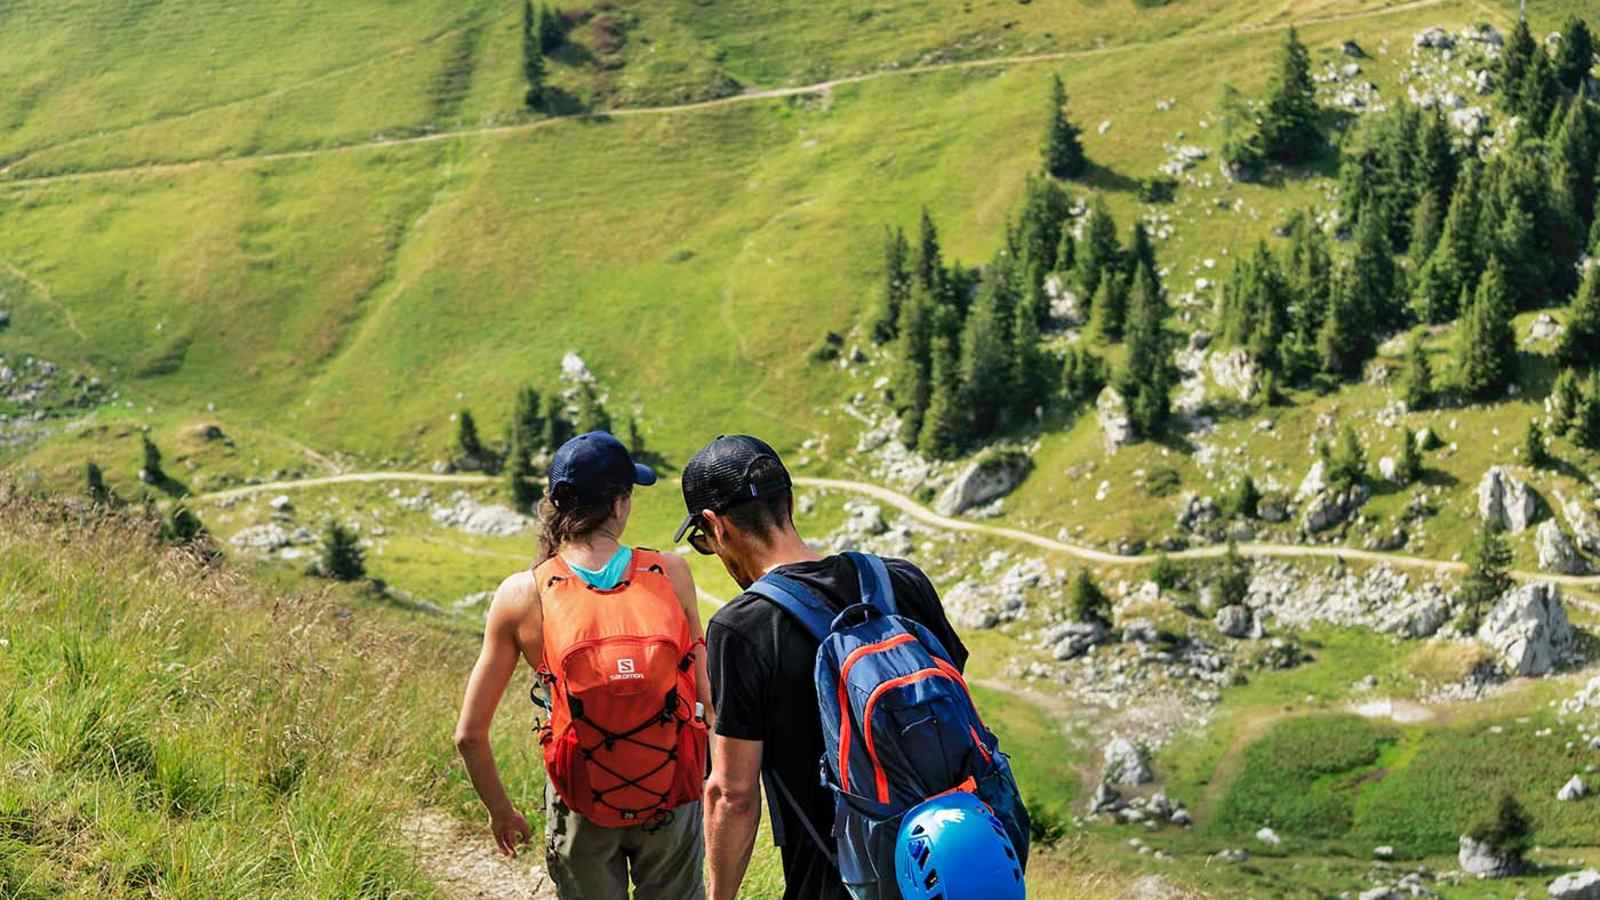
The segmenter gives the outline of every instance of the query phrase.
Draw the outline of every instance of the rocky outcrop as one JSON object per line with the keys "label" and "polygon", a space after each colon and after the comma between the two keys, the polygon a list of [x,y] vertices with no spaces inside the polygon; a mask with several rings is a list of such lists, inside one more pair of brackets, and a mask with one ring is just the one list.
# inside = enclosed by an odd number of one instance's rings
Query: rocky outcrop
{"label": "rocky outcrop", "polygon": [[1095,646],[1106,642],[1110,636],[1108,630],[1098,623],[1084,623],[1072,622],[1055,626],[1047,631],[1044,640],[1049,647],[1054,658],[1062,661],[1074,659],[1086,653]]}
{"label": "rocky outcrop", "polygon": [[1145,754],[1136,744],[1124,737],[1117,736],[1104,749],[1105,768],[1102,780],[1106,785],[1142,785],[1154,781],[1154,775],[1150,768]]}
{"label": "rocky outcrop", "polygon": [[1241,348],[1214,353],[1210,356],[1209,365],[1212,377],[1218,386],[1236,395],[1240,401],[1249,402],[1254,398],[1259,389],[1259,367],[1251,360],[1247,351]]}
{"label": "rocky outcrop", "polygon": [[1577,872],[1565,874],[1554,880],[1548,887],[1548,894],[1551,900],[1600,900],[1600,871],[1592,868]]}
{"label": "rocky outcrop", "polygon": [[935,504],[935,510],[942,515],[953,516],[982,505],[1009,494],[1026,478],[1032,467],[1031,459],[1025,454],[1017,451],[993,451],[982,456],[963,469],[941,494]]}
{"label": "rocky outcrop", "polygon": [[269,553],[291,545],[292,541],[289,532],[279,525],[269,523],[244,529],[231,538],[230,543],[242,550],[261,553]]}
{"label": "rocky outcrop", "polygon": [[1220,517],[1221,513],[1213,498],[1207,496],[1203,497],[1190,492],[1184,494],[1180,500],[1176,523],[1179,530],[1192,531],[1197,527],[1211,522]]}
{"label": "rocky outcrop", "polygon": [[1251,635],[1254,624],[1254,616],[1250,609],[1241,605],[1232,605],[1221,608],[1217,613],[1215,620],[1218,630],[1225,636],[1238,639],[1246,638]]}
{"label": "rocky outcrop", "polygon": [[1508,877],[1515,874],[1518,868],[1517,860],[1500,855],[1486,843],[1480,842],[1464,834],[1459,840],[1458,863],[1461,869],[1471,875],[1488,878],[1499,878]]}
{"label": "rocky outcrop", "polygon": [[1135,436],[1132,421],[1125,398],[1116,388],[1109,385],[1102,390],[1096,401],[1097,416],[1102,432],[1107,452],[1113,452],[1133,442]]}
{"label": "rocky outcrop", "polygon": [[1551,340],[1558,338],[1564,333],[1565,329],[1550,313],[1542,313],[1530,326],[1526,340],[1532,342]]}
{"label": "rocky outcrop", "polygon": [[1308,500],[1327,489],[1326,472],[1327,466],[1323,460],[1319,459],[1313,463],[1302,480],[1296,492],[1295,499],[1301,501]]}
{"label": "rocky outcrop", "polygon": [[1057,323],[1065,327],[1076,327],[1085,324],[1087,320],[1080,301],[1076,293],[1067,288],[1059,274],[1052,274],[1046,277],[1043,286],[1049,301],[1049,310],[1051,318]]}
{"label": "rocky outcrop", "polygon": [[1305,531],[1314,534],[1337,526],[1348,520],[1367,500],[1368,492],[1363,485],[1355,485],[1343,491],[1325,490],[1315,495],[1306,507],[1302,522]]}
{"label": "rocky outcrop", "polygon": [[1450,619],[1452,586],[1436,581],[1414,584],[1411,576],[1382,563],[1359,571],[1331,565],[1324,574],[1309,575],[1287,563],[1268,562],[1256,564],[1245,603],[1260,616],[1269,614],[1282,626],[1301,628],[1322,622],[1348,627],[1364,627],[1407,638],[1430,637]]}
{"label": "rocky outcrop", "polygon": [[440,525],[457,528],[470,534],[496,536],[512,536],[520,533],[530,526],[534,521],[505,506],[480,504],[464,492],[457,492],[450,497],[453,505],[435,507],[432,512],[432,519]]}
{"label": "rocky outcrop", "polygon": [[1494,650],[1501,664],[1511,675],[1537,676],[1549,673],[1573,647],[1576,636],[1564,609],[1558,587],[1550,582],[1537,582],[1517,589],[1504,596],[1486,618],[1478,633],[1478,638]]}
{"label": "rocky outcrop", "polygon": [[1557,497],[1561,505],[1562,512],[1577,544],[1583,551],[1594,554],[1600,554],[1600,529],[1594,507],[1577,496],[1565,497],[1558,493]]}
{"label": "rocky outcrop", "polygon": [[1590,564],[1578,552],[1573,543],[1554,519],[1543,522],[1537,529],[1535,540],[1540,571],[1565,575],[1582,575],[1590,573]]}
{"label": "rocky outcrop", "polygon": [[1477,490],[1479,515],[1485,521],[1515,533],[1521,533],[1536,521],[1539,508],[1538,495],[1524,482],[1516,478],[1503,466],[1494,466],[1483,475]]}

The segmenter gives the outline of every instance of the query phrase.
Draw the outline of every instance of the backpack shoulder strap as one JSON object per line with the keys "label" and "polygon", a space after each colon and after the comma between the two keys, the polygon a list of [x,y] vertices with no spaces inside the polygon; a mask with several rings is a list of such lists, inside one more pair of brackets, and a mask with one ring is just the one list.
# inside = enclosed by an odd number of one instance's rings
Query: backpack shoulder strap
{"label": "backpack shoulder strap", "polygon": [[769,573],[747,588],[747,592],[763,597],[786,611],[793,617],[820,643],[828,636],[836,614],[823,599],[799,581],[780,574]]}
{"label": "backpack shoulder strap", "polygon": [[856,552],[847,552],[843,555],[850,560],[857,570],[860,582],[861,601],[870,605],[887,615],[894,616],[899,614],[893,589],[885,562],[878,556]]}

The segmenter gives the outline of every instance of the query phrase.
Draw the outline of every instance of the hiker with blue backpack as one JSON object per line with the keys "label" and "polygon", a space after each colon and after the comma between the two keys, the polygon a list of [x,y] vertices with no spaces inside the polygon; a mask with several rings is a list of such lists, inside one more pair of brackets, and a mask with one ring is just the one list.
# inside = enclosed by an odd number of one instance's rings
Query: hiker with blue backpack
{"label": "hiker with blue backpack", "polygon": [[1023,897],[1029,821],[1007,759],[976,710],[962,673],[968,655],[927,576],[909,562],[853,553],[819,557],[794,527],[792,480],[775,450],[750,436],[721,436],[694,455],[683,471],[682,486],[688,514],[674,539],[719,559],[744,592],[716,613],[706,629],[710,688],[717,714],[704,807],[709,898],[736,899],[757,837],[763,789],[782,859],[786,900],[1006,900]]}

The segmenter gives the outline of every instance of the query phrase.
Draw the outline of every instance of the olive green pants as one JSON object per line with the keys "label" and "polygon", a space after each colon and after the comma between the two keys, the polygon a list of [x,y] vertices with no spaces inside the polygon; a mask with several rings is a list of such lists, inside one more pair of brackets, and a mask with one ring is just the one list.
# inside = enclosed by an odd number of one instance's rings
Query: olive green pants
{"label": "olive green pants", "polygon": [[566,806],[551,786],[546,786],[546,864],[560,900],[627,900],[630,874],[636,900],[704,900],[704,853],[701,806],[697,801],[673,809],[671,821],[651,832],[642,827],[612,828],[597,826]]}

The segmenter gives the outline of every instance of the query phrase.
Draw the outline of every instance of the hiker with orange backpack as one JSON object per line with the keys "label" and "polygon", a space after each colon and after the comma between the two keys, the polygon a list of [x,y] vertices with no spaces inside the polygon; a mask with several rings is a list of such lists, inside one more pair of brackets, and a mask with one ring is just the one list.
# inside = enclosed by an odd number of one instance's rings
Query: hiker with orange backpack
{"label": "hiker with orange backpack", "polygon": [[561,900],[627,900],[630,880],[639,900],[704,900],[701,799],[707,763],[707,735],[712,717],[695,586],[687,564],[678,556],[622,545],[634,487],[654,484],[655,472],[637,463],[610,433],[593,432],[568,440],[551,459],[548,490],[541,504],[539,563],[504,580],[488,612],[482,651],[471,675],[455,739],[478,794],[490,811],[494,840],[507,857],[532,836],[526,821],[515,809],[499,775],[489,743],[490,723],[521,658],[535,670],[549,718],[538,729],[546,767],[546,863]]}
{"label": "hiker with orange backpack", "polygon": [[685,465],[682,483],[687,515],[674,540],[687,537],[696,552],[716,555],[744,592],[712,616],[707,634],[711,693],[718,710],[705,809],[709,893],[713,900],[734,900],[747,870],[759,822],[763,786],[782,860],[788,900],[1021,900],[1030,824],[1007,759],[979,715],[962,673],[968,654],[927,577],[911,563],[852,552],[820,558],[794,528],[792,482],[775,450],[750,436],[722,436],[711,442]]}

